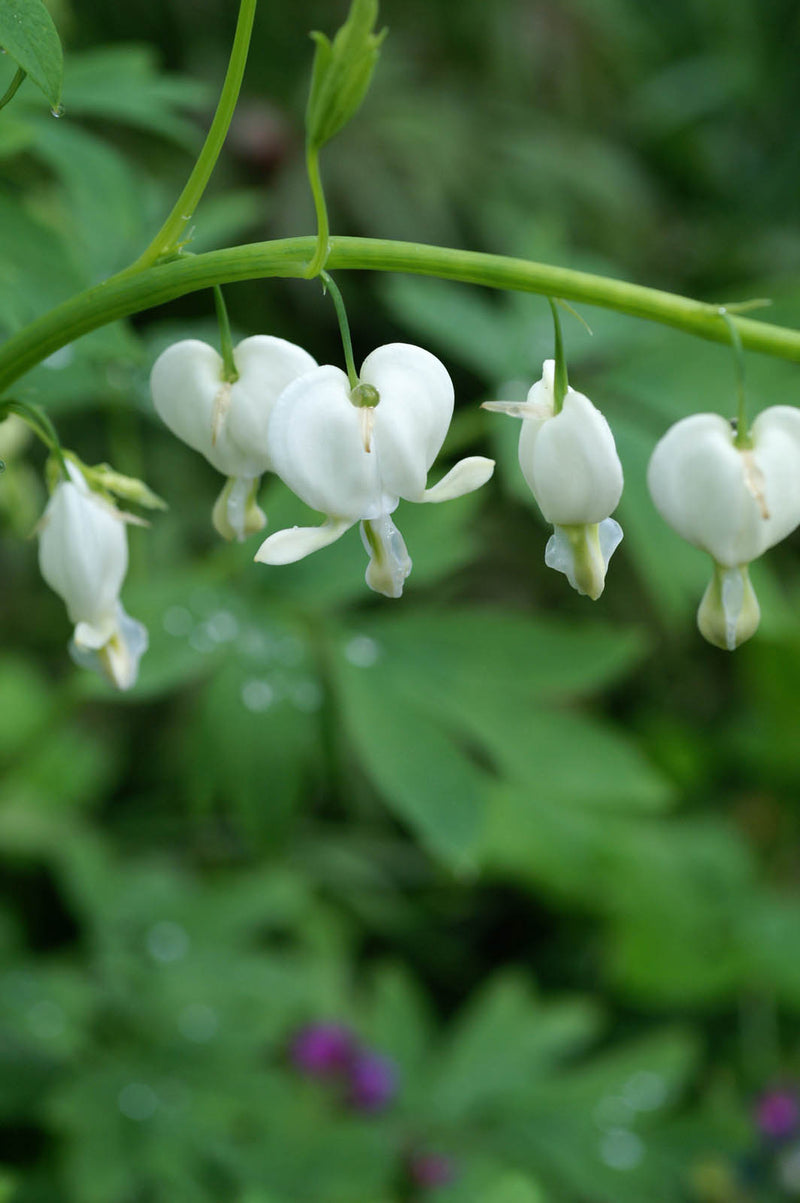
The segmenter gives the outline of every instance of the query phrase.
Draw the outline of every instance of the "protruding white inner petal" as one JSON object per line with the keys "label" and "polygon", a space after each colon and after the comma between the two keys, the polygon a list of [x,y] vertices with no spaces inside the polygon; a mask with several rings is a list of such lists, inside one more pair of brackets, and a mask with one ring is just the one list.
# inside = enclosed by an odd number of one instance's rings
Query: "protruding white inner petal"
{"label": "protruding white inner petal", "polygon": [[555,525],[553,535],[548,541],[545,552],[545,562],[547,566],[565,574],[571,586],[579,593],[595,600],[602,594],[609,560],[623,538],[622,529],[615,519],[607,518],[602,523],[568,527]]}
{"label": "protruding white inner petal", "polygon": [[362,522],[360,526],[362,541],[370,557],[370,561],[365,576],[366,582],[371,589],[388,597],[395,598],[402,596],[404,583],[412,568],[412,563],[402,536],[387,513],[379,518]]}
{"label": "protruding white inner petal", "polygon": [[146,627],[129,616],[122,605],[118,603],[115,619],[115,624],[107,640],[101,645],[83,642],[81,636],[86,636],[87,632],[80,629],[87,624],[79,624],[69,648],[72,659],[80,667],[99,673],[118,689],[126,690],[132,687],[137,679],[139,662],[148,646],[148,633]]}
{"label": "protruding white inner petal", "polygon": [[291,527],[269,536],[261,545],[253,559],[271,565],[282,565],[295,562],[334,542],[353,525],[353,521],[332,519],[318,527]]}
{"label": "protruding white inner petal", "polygon": [[495,462],[485,457],[475,456],[461,460],[435,485],[425,490],[419,500],[426,502],[439,503],[459,497],[477,489],[487,482],[493,473]]}

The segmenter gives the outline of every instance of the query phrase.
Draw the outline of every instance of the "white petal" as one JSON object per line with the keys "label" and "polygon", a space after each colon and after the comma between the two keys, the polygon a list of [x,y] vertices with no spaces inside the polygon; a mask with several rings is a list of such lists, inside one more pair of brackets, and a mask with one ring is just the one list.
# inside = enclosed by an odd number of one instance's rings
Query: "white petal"
{"label": "white petal", "polygon": [[215,528],[226,540],[243,542],[246,537],[263,529],[266,524],[266,516],[256,502],[260,478],[254,479],[231,477],[226,482],[213,508],[212,521]]}
{"label": "white petal", "polygon": [[374,439],[380,461],[380,472],[384,491],[390,495],[416,500],[425,488],[427,473],[442,445],[452,417],[454,402],[453,384],[444,365],[428,351],[410,344],[394,343],[377,348],[363,362],[360,378],[378,389],[381,400],[375,410]]}
{"label": "white petal", "polygon": [[746,565],[734,568],[724,568],[715,563],[714,573],[698,609],[697,619],[698,627],[703,637],[715,646],[732,651],[756,632],[760,619],[760,608],[750,580]]}
{"label": "white petal", "polygon": [[347,520],[341,521],[331,520],[318,527],[293,527],[274,533],[263,542],[253,558],[257,561],[271,565],[282,565],[295,562],[331,544],[343,535],[354,523]]}
{"label": "white petal", "polygon": [[613,519],[608,518],[597,524],[567,527],[555,526],[553,535],[548,541],[545,552],[545,562],[547,566],[566,575],[571,586],[579,593],[597,600],[603,592],[608,563],[623,537],[622,527]]}
{"label": "white petal", "polygon": [[118,689],[127,690],[135,683],[138,673],[139,662],[148,645],[148,633],[146,627],[129,616],[122,605],[117,604],[112,632],[102,646],[81,642],[81,635],[87,635],[86,631],[81,631],[82,624],[77,628],[69,649],[74,662],[79,666],[99,673],[106,678]]}
{"label": "white petal", "polygon": [[753,449],[741,450],[734,444],[735,434],[730,424],[718,414],[696,414],[673,425],[656,445],[648,469],[648,483],[653,501],[662,516],[683,538],[711,554],[718,564],[731,568],[750,562],[783,538],[800,523],[800,413],[788,407],[774,407],[763,412],[752,426]]}
{"label": "white petal", "polygon": [[556,525],[578,525],[599,523],[611,514],[618,504],[623,489],[623,474],[612,433],[606,419],[587,397],[569,388],[561,412],[543,421],[525,421],[521,432],[519,446],[520,466],[546,520]]}
{"label": "white petal", "polygon": [[340,369],[329,365],[315,369],[290,385],[277,400],[270,419],[269,434],[274,470],[297,496],[314,509],[337,518],[347,519],[349,525],[362,518],[377,517],[396,508],[398,497],[381,486],[381,450],[373,436],[369,453],[365,450],[362,411],[351,403],[348,377]]}
{"label": "white petal", "polygon": [[412,563],[402,536],[388,515],[382,515],[379,519],[360,523],[362,543],[371,558],[365,575],[366,584],[374,591],[391,598],[402,597],[404,583],[412,568]]}
{"label": "white petal", "polygon": [[267,432],[270,413],[277,398],[288,384],[316,366],[316,361],[300,347],[279,338],[260,335],[243,340],[234,350],[234,360],[240,377],[235,383],[223,381],[223,361],[214,348],[198,340],[183,340],[166,349],[155,363],[151,375],[151,390],[156,410],[173,433],[206,457],[217,470],[228,476],[259,476],[271,467]]}
{"label": "white petal", "polygon": [[552,416],[552,407],[541,403],[502,401],[482,402],[481,408],[494,412],[498,412],[515,418],[541,420]]}
{"label": "white petal", "polygon": [[48,504],[40,526],[39,545],[39,563],[44,580],[65,601],[70,619],[75,625],[82,622],[102,628],[114,612],[128,565],[127,538],[125,528],[117,511],[102,499],[89,491],[82,477],[77,484],[74,479],[58,483]]}
{"label": "white petal", "polygon": [[426,502],[441,502],[453,499],[478,489],[490,479],[496,462],[485,457],[473,456],[460,461],[435,485],[425,490],[420,500]]}

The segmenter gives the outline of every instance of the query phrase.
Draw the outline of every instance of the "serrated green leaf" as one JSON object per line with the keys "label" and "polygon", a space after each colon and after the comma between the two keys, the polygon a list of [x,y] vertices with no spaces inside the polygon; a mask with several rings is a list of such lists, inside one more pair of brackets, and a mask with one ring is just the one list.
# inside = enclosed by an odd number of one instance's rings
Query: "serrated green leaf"
{"label": "serrated green leaf", "polygon": [[61,43],[55,26],[43,0],[0,0],[0,45],[6,52],[42,91],[54,112],[59,109],[62,91],[63,61]]}

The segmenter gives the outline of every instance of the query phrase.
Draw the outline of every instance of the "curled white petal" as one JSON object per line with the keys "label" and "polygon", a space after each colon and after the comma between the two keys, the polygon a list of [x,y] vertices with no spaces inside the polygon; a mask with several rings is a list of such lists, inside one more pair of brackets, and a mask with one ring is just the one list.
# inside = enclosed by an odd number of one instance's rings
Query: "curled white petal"
{"label": "curled white petal", "polygon": [[348,520],[331,520],[317,527],[293,527],[274,533],[263,542],[254,557],[256,561],[271,565],[283,565],[295,562],[331,544],[343,535],[354,524]]}
{"label": "curled white petal", "polygon": [[571,586],[580,594],[597,600],[603,592],[608,563],[623,537],[622,527],[613,518],[607,518],[598,524],[570,526],[555,526],[553,534],[546,545],[545,562],[547,566],[565,574]]}
{"label": "curled white petal", "polygon": [[232,353],[239,378],[234,382],[225,382],[222,357],[211,346],[198,340],[183,340],[166,349],[156,361],[151,374],[151,391],[155,408],[167,426],[181,439],[204,456],[217,470],[228,476],[257,477],[272,467],[268,438],[268,421],[274,403],[287,384],[316,367],[316,361],[305,350],[283,339],[265,335],[258,335],[241,341]]}
{"label": "curled white petal", "polygon": [[493,474],[495,462],[485,457],[473,456],[460,461],[435,485],[424,490],[420,501],[438,503],[453,499],[474,491],[487,482]]}
{"label": "curled white petal", "polygon": [[667,523],[689,542],[709,553],[719,565],[731,568],[750,562],[789,534],[800,522],[800,410],[778,405],[763,412],[752,425],[750,449],[738,448],[731,424],[717,414],[697,414],[677,422],[656,445],[648,470],[648,485],[655,505]]}

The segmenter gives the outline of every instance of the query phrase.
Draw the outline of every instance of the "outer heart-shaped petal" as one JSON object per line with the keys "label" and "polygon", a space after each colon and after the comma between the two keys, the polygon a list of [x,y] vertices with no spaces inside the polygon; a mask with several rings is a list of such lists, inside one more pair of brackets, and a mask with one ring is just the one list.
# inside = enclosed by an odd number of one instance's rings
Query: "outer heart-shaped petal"
{"label": "outer heart-shaped petal", "polygon": [[[519,462],[524,475],[546,520],[556,525],[565,526],[600,523],[611,514],[618,504],[623,489],[623,474],[611,430],[604,416],[585,396],[569,388],[560,413],[544,418],[531,417],[524,420],[519,443]],[[547,398],[546,376],[529,392],[529,402],[536,405]]]}
{"label": "outer heart-shaped petal", "polygon": [[353,404],[348,379],[341,370],[327,365],[303,376],[284,391],[274,406],[268,431],[274,469],[287,485],[310,506],[335,518],[375,519],[394,510],[400,497],[420,501],[425,490],[427,473],[444,439],[453,410],[453,387],[445,368],[433,355],[416,346],[392,344],[377,349],[364,361],[360,380],[377,388],[380,400],[374,408],[360,408]]}
{"label": "outer heart-shaped petal", "polygon": [[[379,468],[382,463],[369,427],[374,431],[377,409],[359,408],[350,401],[350,387],[346,373],[331,365],[325,365],[307,374],[284,390],[274,407],[269,425],[269,438],[274,470],[292,490],[311,507],[336,519],[349,519],[351,524],[362,517],[374,518],[397,507],[399,497],[387,493],[381,488]],[[367,452],[365,442],[373,448]]]}
{"label": "outer heart-shaped petal", "polygon": [[81,473],[70,464],[71,479],[58,484],[49,502],[42,520],[39,538],[39,565],[45,581],[65,601],[71,622],[81,627],[85,642],[98,647],[108,640],[115,626],[117,603],[128,565],[127,537],[121,516],[111,505],[89,490]]}
{"label": "outer heart-shaped petal", "polygon": [[283,339],[259,334],[244,340],[234,349],[233,358],[240,378],[232,384],[223,381],[223,359],[211,346],[198,340],[184,340],[170,347],[157,359],[151,374],[151,389],[155,408],[167,426],[180,438],[203,455],[219,471],[228,476],[248,478],[258,477],[272,467],[267,433],[270,414],[277,397],[295,379],[316,367],[316,361],[303,349]]}
{"label": "outer heart-shaped petal", "polygon": [[684,539],[709,553],[718,564],[728,568],[748,563],[788,535],[800,522],[800,410],[782,405],[765,410],[754,422],[751,430],[752,450],[742,450],[734,444],[735,435],[730,423],[717,414],[697,414],[679,421],[664,435],[653,452],[648,470],[648,485],[654,502],[661,515]]}
{"label": "outer heart-shaped petal", "polygon": [[453,414],[454,392],[452,381],[443,364],[431,353],[414,345],[395,343],[376,348],[363,362],[360,380],[376,387],[381,398],[375,412],[374,436],[381,463],[381,477],[385,491],[408,500],[419,500],[426,487],[427,474],[443,443]]}

